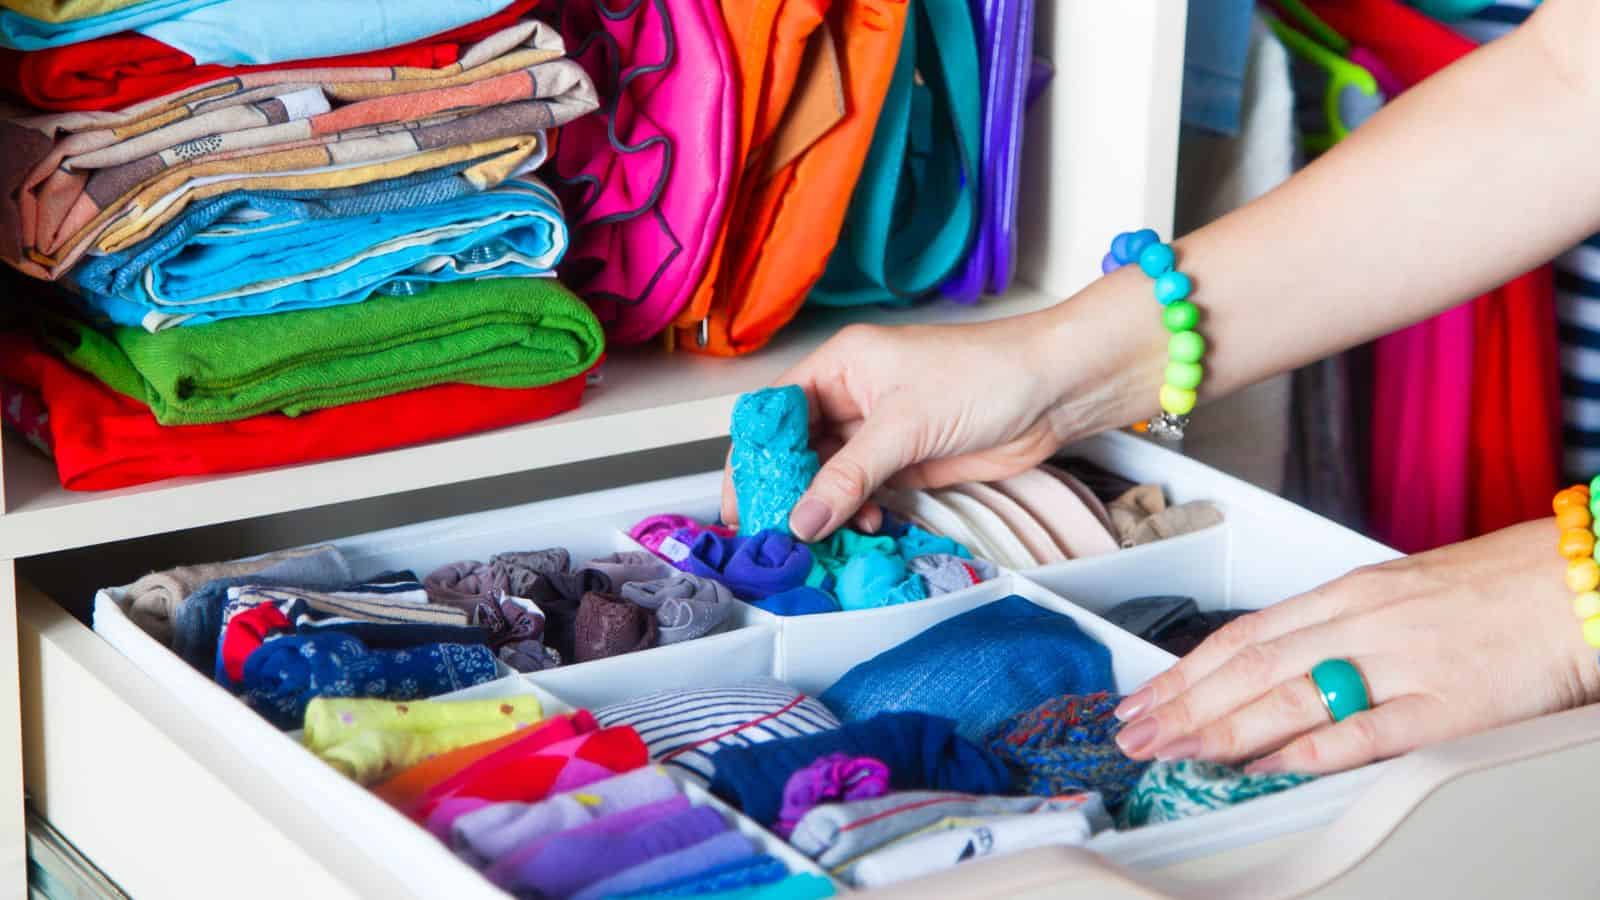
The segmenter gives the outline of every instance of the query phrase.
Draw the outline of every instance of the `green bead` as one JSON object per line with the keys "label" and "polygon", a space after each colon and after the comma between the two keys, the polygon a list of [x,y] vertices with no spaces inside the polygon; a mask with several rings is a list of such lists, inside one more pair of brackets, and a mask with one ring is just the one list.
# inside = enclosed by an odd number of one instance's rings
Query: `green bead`
{"label": "green bead", "polygon": [[1174,302],[1164,307],[1162,313],[1163,323],[1168,330],[1175,333],[1194,330],[1199,320],[1199,309],[1191,302],[1185,300]]}
{"label": "green bead", "polygon": [[1191,362],[1171,361],[1167,366],[1165,374],[1165,382],[1175,387],[1192,390],[1197,389],[1201,384],[1203,377],[1203,369],[1200,364]]}
{"label": "green bead", "polygon": [[1191,363],[1199,363],[1203,358],[1206,348],[1205,340],[1197,331],[1185,330],[1172,335],[1169,341],[1169,356],[1173,361]]}
{"label": "green bead", "polygon": [[1589,486],[1591,498],[1600,495],[1600,475],[1598,475],[1593,479],[1592,479]]}

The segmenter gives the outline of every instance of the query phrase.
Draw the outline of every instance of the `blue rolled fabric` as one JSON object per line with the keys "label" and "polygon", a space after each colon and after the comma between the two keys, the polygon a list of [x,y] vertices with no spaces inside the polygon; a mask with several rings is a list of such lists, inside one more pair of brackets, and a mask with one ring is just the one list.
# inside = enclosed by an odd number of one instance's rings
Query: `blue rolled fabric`
{"label": "blue rolled fabric", "polygon": [[907,560],[929,555],[950,555],[965,559],[972,559],[971,553],[968,548],[951,538],[933,534],[911,524],[896,538],[901,555]]}
{"label": "blue rolled fabric", "polygon": [[720,582],[731,590],[739,599],[751,602],[804,586],[812,565],[812,555],[809,548],[785,531],[764,531],[749,537],[737,536],[729,538],[710,531],[703,532],[694,539],[689,556],[675,563],[683,571]]}
{"label": "blue rolled fabric", "polygon": [[840,610],[840,606],[833,596],[823,590],[807,586],[803,586],[775,594],[759,600],[751,601],[751,605],[774,615],[785,616],[796,616],[836,612]]}
{"label": "blue rolled fabric", "polygon": [[1088,694],[1115,690],[1109,650],[1082,631],[1072,619],[1036,605],[1019,596],[1009,596],[947,620],[849,670],[818,699],[844,722],[863,721],[889,711],[912,710],[956,720],[959,734],[971,740],[982,741],[1009,716],[1028,710],[1051,698],[1067,694]]}
{"label": "blue rolled fabric", "polygon": [[766,827],[776,822],[782,807],[784,789],[791,775],[824,756],[837,753],[875,758],[888,766],[893,790],[944,790],[982,795],[1006,793],[1012,780],[1003,762],[990,752],[957,734],[955,721],[916,712],[885,713],[816,735],[759,743],[747,747],[727,746],[717,752],[712,791]]}
{"label": "blue rolled fabric", "polygon": [[485,192],[472,191],[459,176],[390,184],[381,191],[279,192],[235,192],[194,207],[130,250],[90,259],[73,276],[85,303],[119,325],[142,326],[151,331],[230,318],[355,303],[398,282],[430,283],[489,277],[549,276],[567,249],[568,234],[556,196],[532,177],[515,178]]}
{"label": "blue rolled fabric", "polygon": [[240,697],[275,725],[285,729],[302,727],[306,705],[316,697],[360,697],[402,701],[431,697],[483,683],[498,677],[494,655],[485,645],[429,644],[402,650],[372,650],[356,637],[337,632],[327,632],[314,635],[287,635],[268,640],[245,660]]}

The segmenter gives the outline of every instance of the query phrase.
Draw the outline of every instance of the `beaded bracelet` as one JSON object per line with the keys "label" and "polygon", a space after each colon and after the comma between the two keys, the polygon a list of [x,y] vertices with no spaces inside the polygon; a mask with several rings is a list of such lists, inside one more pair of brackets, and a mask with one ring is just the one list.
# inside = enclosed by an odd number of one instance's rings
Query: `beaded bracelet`
{"label": "beaded bracelet", "polygon": [[1560,533],[1558,548],[1561,555],[1568,560],[1566,579],[1568,587],[1574,592],[1573,609],[1582,626],[1585,639],[1590,646],[1600,650],[1600,557],[1596,553],[1597,540],[1600,534],[1600,498],[1593,495],[1600,491],[1600,475],[1589,486],[1577,485],[1565,489],[1555,495],[1553,504]]}
{"label": "beaded bracelet", "polygon": [[1162,304],[1162,322],[1171,335],[1168,346],[1169,358],[1159,398],[1162,412],[1148,420],[1141,429],[1159,438],[1174,441],[1182,439],[1197,401],[1197,391],[1203,379],[1202,361],[1206,348],[1205,340],[1195,329],[1199,321],[1199,309],[1189,300],[1193,287],[1191,278],[1176,269],[1176,253],[1170,245],[1162,243],[1154,230],[1142,230],[1118,234],[1102,262],[1102,271],[1106,274],[1135,262],[1143,272],[1154,280],[1154,296]]}

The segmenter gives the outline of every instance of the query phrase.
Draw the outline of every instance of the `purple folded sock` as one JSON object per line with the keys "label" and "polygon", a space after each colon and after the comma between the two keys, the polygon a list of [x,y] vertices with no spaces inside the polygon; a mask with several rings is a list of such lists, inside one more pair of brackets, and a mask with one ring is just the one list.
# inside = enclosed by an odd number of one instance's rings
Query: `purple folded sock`
{"label": "purple folded sock", "polygon": [[594,900],[652,888],[736,862],[754,858],[758,852],[755,843],[743,834],[730,830],[686,848],[645,861],[592,884],[575,895],[572,900]]}
{"label": "purple folded sock", "polygon": [[678,786],[660,768],[649,766],[597,782],[575,791],[556,795],[538,803],[495,803],[456,818],[450,836],[450,843],[458,855],[477,868],[483,868],[533,840],[576,828],[605,816],[670,799],[680,794]]}
{"label": "purple folded sock", "polygon": [[534,865],[547,849],[554,849],[559,857],[563,847],[569,845],[581,847],[594,840],[604,844],[637,827],[670,818],[692,808],[686,796],[678,795],[667,799],[603,816],[579,827],[536,838],[519,845],[485,870],[485,876],[492,882],[504,888],[516,882],[520,869],[525,865]]}
{"label": "purple folded sock", "polygon": [[[504,889],[519,895],[530,893],[546,897],[568,897],[611,874],[664,855],[677,852],[730,830],[720,813],[709,807],[695,807],[675,813],[643,816],[644,821],[624,830],[582,832],[606,822],[603,818],[592,825],[556,836],[537,851],[526,854],[519,852],[489,870],[489,878]],[[631,816],[652,809],[647,807],[606,817]]]}

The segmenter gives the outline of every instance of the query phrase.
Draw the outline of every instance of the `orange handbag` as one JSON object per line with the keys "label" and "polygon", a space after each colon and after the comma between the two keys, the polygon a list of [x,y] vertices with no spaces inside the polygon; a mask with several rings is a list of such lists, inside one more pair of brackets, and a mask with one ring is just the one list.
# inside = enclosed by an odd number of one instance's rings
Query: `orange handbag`
{"label": "orange handbag", "polygon": [[741,75],[740,161],[731,205],[707,271],[673,330],[676,345],[697,352],[733,357],[759,349],[795,315],[822,274],[839,235],[893,74],[906,24],[907,0],[722,0],[723,11]]}

